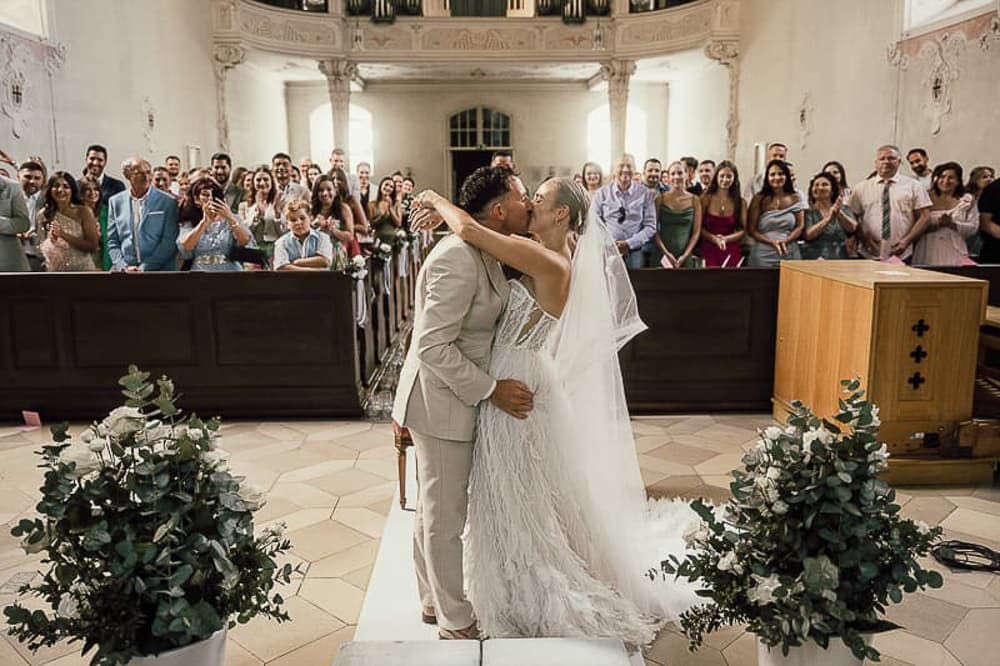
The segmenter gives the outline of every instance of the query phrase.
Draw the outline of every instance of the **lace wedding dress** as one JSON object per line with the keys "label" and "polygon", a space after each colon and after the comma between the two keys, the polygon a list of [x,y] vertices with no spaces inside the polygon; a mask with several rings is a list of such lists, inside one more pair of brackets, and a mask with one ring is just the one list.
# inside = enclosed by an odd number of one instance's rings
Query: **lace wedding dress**
{"label": "lace wedding dress", "polygon": [[[513,280],[508,303],[497,327],[490,368],[491,377],[520,379],[534,391],[534,407],[526,420],[515,419],[487,402],[480,409],[469,492],[470,500],[465,539],[465,577],[467,592],[483,634],[490,637],[615,637],[637,646],[650,643],[661,626],[697,601],[692,590],[670,580],[651,580],[644,575],[658,565],[666,551],[681,554],[681,534],[695,516],[686,504],[669,502],[646,503],[644,494],[614,526],[601,519],[604,499],[614,502],[588,461],[580,460],[575,449],[580,434],[574,424],[579,421],[548,343],[559,322],[541,309],[524,284]],[[623,445],[630,447],[637,482],[642,487],[630,431]],[[624,523],[637,526],[629,535],[614,531]],[[656,554],[646,546],[655,539]]]}

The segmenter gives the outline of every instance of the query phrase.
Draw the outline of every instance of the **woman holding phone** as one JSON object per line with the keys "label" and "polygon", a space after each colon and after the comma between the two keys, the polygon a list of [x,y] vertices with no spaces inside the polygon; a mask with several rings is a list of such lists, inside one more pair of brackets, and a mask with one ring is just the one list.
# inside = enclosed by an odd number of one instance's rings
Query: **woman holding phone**
{"label": "woman holding phone", "polygon": [[200,221],[195,224],[182,226],[177,245],[183,259],[193,259],[191,270],[208,272],[241,271],[243,266],[229,257],[234,246],[244,247],[253,245],[252,237],[249,231],[232,212],[225,202],[223,190],[213,178],[205,178],[194,182],[191,187],[194,204],[202,213]]}

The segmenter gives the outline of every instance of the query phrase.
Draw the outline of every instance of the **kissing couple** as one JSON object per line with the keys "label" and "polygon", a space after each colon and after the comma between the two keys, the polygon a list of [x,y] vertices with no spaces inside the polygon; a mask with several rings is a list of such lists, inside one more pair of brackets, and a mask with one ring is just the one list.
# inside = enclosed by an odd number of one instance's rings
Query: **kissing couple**
{"label": "kissing couple", "polygon": [[[413,336],[400,376],[392,417],[411,432],[416,451],[418,495],[414,527],[414,559],[424,622],[438,624],[440,639],[531,637],[614,637],[637,647],[652,642],[661,626],[697,602],[693,587],[646,576],[668,553],[683,554],[682,534],[697,517],[683,502],[648,501],[640,474],[617,354],[630,339],[644,330],[626,268],[601,220],[590,213],[587,192],[571,179],[551,178],[542,183],[532,198],[513,170],[499,166],[479,168],[462,183],[458,207],[429,189],[414,198],[411,224],[418,230],[445,224],[452,230],[431,251],[417,277]],[[501,263],[523,274],[519,280],[506,280]]]}

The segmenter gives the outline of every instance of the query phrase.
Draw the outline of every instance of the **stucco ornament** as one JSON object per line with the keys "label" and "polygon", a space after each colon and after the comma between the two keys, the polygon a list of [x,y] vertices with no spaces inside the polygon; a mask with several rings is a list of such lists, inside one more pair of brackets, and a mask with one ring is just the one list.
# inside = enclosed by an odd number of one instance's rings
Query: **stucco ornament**
{"label": "stucco ornament", "polygon": [[943,120],[952,112],[953,83],[960,77],[960,64],[965,54],[967,40],[962,32],[942,34],[940,38],[924,43],[919,51],[918,58],[923,68],[924,74],[921,84],[925,91],[925,100],[922,106],[925,118],[928,120],[931,133],[936,135],[940,132]]}
{"label": "stucco ornament", "polygon": [[11,130],[14,138],[21,138],[26,131],[32,107],[31,101],[32,83],[27,74],[30,64],[28,57],[30,50],[18,47],[14,40],[0,35],[0,106],[0,110],[11,119]]}

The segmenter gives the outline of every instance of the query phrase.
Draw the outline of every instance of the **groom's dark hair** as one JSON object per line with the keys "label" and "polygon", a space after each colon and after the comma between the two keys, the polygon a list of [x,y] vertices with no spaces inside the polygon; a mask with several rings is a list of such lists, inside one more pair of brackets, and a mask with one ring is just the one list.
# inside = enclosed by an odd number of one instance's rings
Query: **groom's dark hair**
{"label": "groom's dark hair", "polygon": [[511,189],[510,179],[516,174],[508,166],[485,166],[477,169],[465,179],[460,189],[458,199],[458,205],[476,219],[482,219],[489,205],[499,198],[505,196]]}

